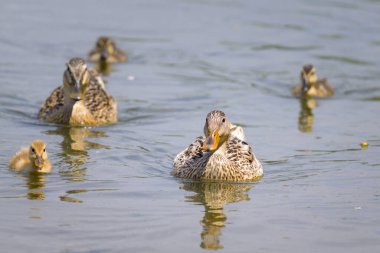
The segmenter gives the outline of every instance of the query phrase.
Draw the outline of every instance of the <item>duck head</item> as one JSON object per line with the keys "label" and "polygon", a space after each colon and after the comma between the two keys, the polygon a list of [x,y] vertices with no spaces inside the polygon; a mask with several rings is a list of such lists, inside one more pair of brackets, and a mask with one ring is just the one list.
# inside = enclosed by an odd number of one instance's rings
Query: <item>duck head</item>
{"label": "duck head", "polygon": [[100,56],[100,61],[107,62],[108,62],[109,56],[115,53],[116,47],[115,43],[108,37],[99,37],[96,44],[96,51],[99,52]]}
{"label": "duck head", "polygon": [[73,58],[66,64],[67,68],[64,73],[63,81],[63,85],[65,96],[70,99],[74,101],[78,101],[84,99],[84,94],[90,80],[90,75],[84,60],[80,58]]}
{"label": "duck head", "polygon": [[41,140],[34,140],[30,146],[29,153],[29,158],[31,161],[33,166],[39,170],[40,170],[44,167],[45,163],[48,159],[48,155],[46,151],[46,144]]}
{"label": "duck head", "polygon": [[305,94],[312,86],[312,85],[316,83],[318,79],[316,74],[316,70],[314,66],[310,64],[306,64],[308,65],[304,65],[301,71],[300,77],[302,85],[302,90]]}
{"label": "duck head", "polygon": [[204,133],[206,137],[206,140],[203,145],[203,151],[214,152],[227,141],[230,135],[232,123],[228,120],[224,112],[217,110],[215,110],[208,113],[204,127]]}

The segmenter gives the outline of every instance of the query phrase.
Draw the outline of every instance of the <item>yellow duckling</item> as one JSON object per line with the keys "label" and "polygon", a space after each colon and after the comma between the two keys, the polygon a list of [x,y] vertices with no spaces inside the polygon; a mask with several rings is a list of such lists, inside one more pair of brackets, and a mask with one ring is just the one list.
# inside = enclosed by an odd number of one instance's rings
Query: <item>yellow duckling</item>
{"label": "yellow duckling", "polygon": [[177,177],[184,178],[207,180],[244,181],[253,181],[259,179],[263,174],[263,169],[260,162],[253,153],[251,148],[245,140],[244,133],[242,128],[232,124],[226,117],[225,113],[219,110],[215,110],[208,113],[204,128],[204,137],[199,137],[186,149],[177,155],[174,161],[172,174]]}
{"label": "yellow duckling", "polygon": [[99,37],[96,43],[96,45],[94,49],[90,51],[89,56],[90,60],[95,62],[116,63],[120,62],[124,62],[128,60],[127,54],[122,50],[118,48],[113,40],[108,37]]}
{"label": "yellow duckling", "polygon": [[51,172],[52,168],[50,161],[48,159],[48,155],[46,151],[46,144],[41,140],[34,140],[30,146],[23,149],[17,153],[10,159],[9,163],[9,167],[14,170],[20,172],[31,172],[36,171],[44,173],[48,173]]}
{"label": "yellow duckling", "polygon": [[334,94],[334,90],[326,79],[318,79],[316,74],[316,70],[314,66],[310,64],[303,66],[302,70],[300,75],[301,83],[293,87],[292,91],[293,95],[299,97],[303,95],[307,95],[313,97],[329,97]]}
{"label": "yellow duckling", "polygon": [[80,58],[73,58],[67,64],[67,68],[64,72],[63,85],[55,89],[46,100],[41,107],[38,116],[42,120],[52,123],[67,124],[74,126],[89,126],[109,124],[117,122],[117,104],[113,97],[108,95],[104,88],[104,84],[100,76],[93,70],[88,70],[84,60]]}

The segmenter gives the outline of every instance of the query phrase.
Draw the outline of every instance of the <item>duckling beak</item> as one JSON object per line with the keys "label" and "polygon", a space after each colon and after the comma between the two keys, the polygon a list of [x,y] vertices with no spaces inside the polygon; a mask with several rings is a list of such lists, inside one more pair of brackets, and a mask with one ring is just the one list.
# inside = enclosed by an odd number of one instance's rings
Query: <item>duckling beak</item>
{"label": "duckling beak", "polygon": [[106,60],[108,57],[108,53],[106,49],[105,48],[101,50],[100,56],[100,60],[102,61],[106,61]]}
{"label": "duckling beak", "polygon": [[42,168],[43,164],[43,160],[41,156],[37,156],[35,162],[36,167],[41,168]]}
{"label": "duckling beak", "polygon": [[217,130],[215,130],[211,135],[207,137],[205,143],[204,141],[203,147],[202,147],[204,151],[215,151],[218,147],[220,138],[219,134]]}

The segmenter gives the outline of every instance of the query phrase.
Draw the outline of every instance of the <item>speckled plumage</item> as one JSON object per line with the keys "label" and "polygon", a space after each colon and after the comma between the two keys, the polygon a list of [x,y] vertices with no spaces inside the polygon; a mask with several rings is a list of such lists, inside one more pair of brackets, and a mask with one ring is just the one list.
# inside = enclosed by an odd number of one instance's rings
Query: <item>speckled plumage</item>
{"label": "speckled plumage", "polygon": [[[88,70],[83,59],[77,58],[72,58],[68,64],[68,68],[65,72],[63,85],[53,90],[53,91],[43,104],[40,109],[38,116],[42,120],[53,123],[66,124],[78,126],[88,126],[108,124],[117,122],[117,107],[116,102],[113,97],[108,95],[104,88],[104,83],[95,70]],[[70,89],[75,89],[77,84],[78,98],[72,98]]]}
{"label": "speckled plumage", "polygon": [[313,97],[329,97],[334,94],[334,90],[330,84],[327,79],[318,79],[316,74],[316,70],[313,65],[307,64],[309,65],[304,65],[301,71],[300,80],[301,78],[301,83],[296,85],[292,88],[292,94],[299,97],[303,95],[307,95]]}
{"label": "speckled plumage", "polygon": [[[199,137],[186,149],[177,155],[174,161],[172,174],[177,177],[194,179],[207,180],[240,181],[251,181],[256,180],[262,176],[263,172],[262,165],[252,152],[252,149],[244,139],[243,129],[234,125],[227,120],[224,113],[220,111],[213,111],[208,114],[204,128],[205,136]],[[214,150],[205,150],[205,146],[209,142],[207,138],[216,130],[220,132],[220,142],[218,147]]]}
{"label": "speckled plumage", "polygon": [[90,51],[89,56],[90,60],[96,62],[98,62],[103,61],[107,63],[111,63],[124,62],[128,60],[127,54],[124,51],[117,47],[115,43],[111,38],[107,37],[99,37],[97,41],[94,49]]}

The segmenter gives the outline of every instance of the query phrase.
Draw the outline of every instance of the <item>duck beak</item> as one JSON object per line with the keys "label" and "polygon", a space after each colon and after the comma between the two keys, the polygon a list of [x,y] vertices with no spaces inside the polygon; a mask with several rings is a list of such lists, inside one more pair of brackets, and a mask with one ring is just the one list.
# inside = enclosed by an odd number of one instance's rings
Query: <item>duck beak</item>
{"label": "duck beak", "polygon": [[80,83],[77,81],[76,80],[74,87],[73,86],[71,93],[70,91],[70,96],[73,100],[77,101],[81,100],[80,91]]}
{"label": "duck beak", "polygon": [[211,135],[207,137],[202,147],[204,151],[215,151],[218,147],[220,138],[219,134],[217,130],[215,130]]}

